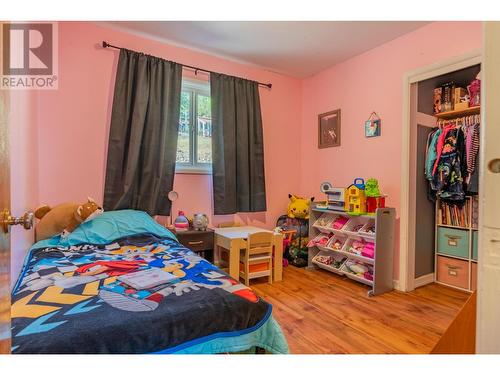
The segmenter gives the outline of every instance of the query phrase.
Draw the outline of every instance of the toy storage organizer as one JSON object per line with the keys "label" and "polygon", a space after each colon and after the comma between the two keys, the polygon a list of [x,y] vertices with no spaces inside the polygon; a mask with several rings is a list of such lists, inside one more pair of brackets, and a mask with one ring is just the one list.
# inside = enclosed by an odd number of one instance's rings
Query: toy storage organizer
{"label": "toy storage organizer", "polygon": [[447,204],[442,202],[438,199],[436,203],[435,264],[435,272],[436,282],[438,283],[468,291],[472,291],[476,290],[477,280],[477,263],[478,257],[477,246],[478,224],[477,220],[478,216],[478,201],[477,196],[470,196],[466,198],[466,203],[462,209],[456,209],[452,212],[449,211]]}
{"label": "toy storage organizer", "polygon": [[312,204],[310,209],[309,232],[309,238],[315,245],[308,248],[308,268],[314,268],[318,267],[339,275],[344,275],[348,277],[371,287],[368,293],[370,296],[384,293],[393,289],[393,260],[394,238],[395,208],[379,208],[374,215],[364,215],[352,216],[344,212],[339,212],[321,208],[317,208],[316,204]]}

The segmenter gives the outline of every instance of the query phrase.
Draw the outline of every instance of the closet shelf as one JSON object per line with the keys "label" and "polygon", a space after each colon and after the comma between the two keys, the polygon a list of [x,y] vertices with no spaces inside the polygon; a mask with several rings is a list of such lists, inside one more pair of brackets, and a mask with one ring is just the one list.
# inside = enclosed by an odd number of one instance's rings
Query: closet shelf
{"label": "closet shelf", "polygon": [[456,229],[469,230],[473,229],[475,228],[461,226],[457,226],[444,224],[437,224],[438,227],[443,227]]}
{"label": "closet shelf", "polygon": [[474,106],[461,110],[456,110],[443,112],[435,114],[433,115],[436,117],[440,119],[452,119],[458,117],[470,115],[479,114],[480,112],[480,106]]}

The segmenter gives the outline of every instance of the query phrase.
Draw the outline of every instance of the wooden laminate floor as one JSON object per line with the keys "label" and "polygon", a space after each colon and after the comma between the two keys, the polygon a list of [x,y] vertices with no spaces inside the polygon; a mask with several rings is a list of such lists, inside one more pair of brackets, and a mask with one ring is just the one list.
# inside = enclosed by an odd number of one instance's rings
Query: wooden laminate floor
{"label": "wooden laminate floor", "polygon": [[427,285],[409,293],[403,293],[395,291],[374,297],[367,297],[368,287],[344,277],[335,275],[323,270],[315,270],[301,269],[290,266],[284,269],[283,281],[270,285],[263,279],[251,280],[251,287],[261,296],[273,305],[273,315],[281,326],[288,341],[291,353],[429,353],[468,298],[470,294],[436,284]]}

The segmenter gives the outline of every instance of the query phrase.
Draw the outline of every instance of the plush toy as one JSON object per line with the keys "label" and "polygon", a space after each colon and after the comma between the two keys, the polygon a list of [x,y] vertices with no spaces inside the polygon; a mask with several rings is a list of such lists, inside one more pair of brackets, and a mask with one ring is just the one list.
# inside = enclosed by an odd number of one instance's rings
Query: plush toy
{"label": "plush toy", "polygon": [[309,211],[310,203],[314,200],[313,196],[310,200],[302,198],[292,194],[289,194],[290,201],[288,205],[287,212],[287,216],[291,218],[304,219],[309,219]]}
{"label": "plush toy", "polygon": [[377,197],[381,195],[378,183],[378,180],[374,178],[369,178],[371,179],[368,179],[365,185],[365,195],[368,197]]}
{"label": "plush toy", "polygon": [[52,208],[46,205],[36,209],[34,216],[40,220],[36,227],[35,236],[37,241],[49,238],[59,234],[64,238],[68,235],[81,223],[87,220],[89,220],[102,213],[103,209],[90,197],[87,202],[82,204],[72,203],[63,203]]}

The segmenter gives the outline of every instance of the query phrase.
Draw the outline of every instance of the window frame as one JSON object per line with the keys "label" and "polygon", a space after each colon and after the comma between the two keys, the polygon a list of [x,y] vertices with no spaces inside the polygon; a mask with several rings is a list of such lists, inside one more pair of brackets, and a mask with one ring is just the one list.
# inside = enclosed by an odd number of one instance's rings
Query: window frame
{"label": "window frame", "polygon": [[176,163],[175,168],[175,174],[212,174],[212,163],[198,163],[198,139],[197,135],[198,131],[197,117],[198,99],[198,95],[201,95],[210,97],[210,87],[209,82],[184,78],[183,77],[181,91],[189,93],[191,102],[189,116],[191,128],[190,129],[189,140],[190,148],[189,152],[191,163]]}

